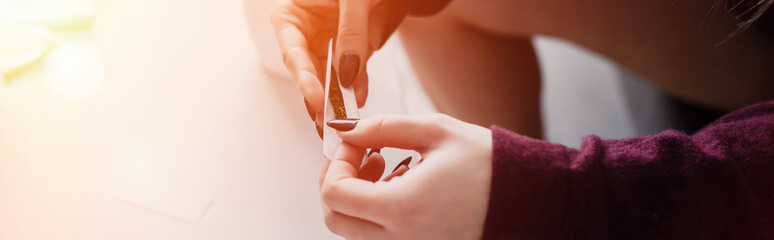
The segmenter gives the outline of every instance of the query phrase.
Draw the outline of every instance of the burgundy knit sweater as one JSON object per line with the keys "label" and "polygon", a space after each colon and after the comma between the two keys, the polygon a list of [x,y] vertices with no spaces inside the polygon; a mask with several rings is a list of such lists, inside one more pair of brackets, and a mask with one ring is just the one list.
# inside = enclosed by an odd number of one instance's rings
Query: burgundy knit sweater
{"label": "burgundy knit sweater", "polygon": [[521,136],[496,126],[491,127],[493,138],[493,169],[489,207],[483,235],[484,239],[774,239],[774,100],[738,110],[717,120],[691,136],[671,129],[651,136],[617,140],[603,140],[596,136],[587,136],[578,150]]}

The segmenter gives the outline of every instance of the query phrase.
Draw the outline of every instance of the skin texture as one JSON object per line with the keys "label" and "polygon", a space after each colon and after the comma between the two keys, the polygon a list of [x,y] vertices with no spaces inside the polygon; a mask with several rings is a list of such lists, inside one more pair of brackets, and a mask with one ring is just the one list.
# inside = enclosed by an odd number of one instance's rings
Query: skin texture
{"label": "skin texture", "polygon": [[[477,239],[481,237],[486,214],[491,176],[491,133],[488,129],[462,122],[441,113],[422,116],[384,115],[362,119],[353,130],[338,133],[345,142],[323,170],[320,186],[326,224],[331,231],[348,239]],[[380,175],[384,168],[383,159],[379,153],[372,154],[366,167],[359,168],[366,148],[376,148],[391,147],[414,150],[422,154],[422,162],[409,170],[405,166],[396,171],[397,176],[390,176],[388,181],[371,182],[375,176]]]}

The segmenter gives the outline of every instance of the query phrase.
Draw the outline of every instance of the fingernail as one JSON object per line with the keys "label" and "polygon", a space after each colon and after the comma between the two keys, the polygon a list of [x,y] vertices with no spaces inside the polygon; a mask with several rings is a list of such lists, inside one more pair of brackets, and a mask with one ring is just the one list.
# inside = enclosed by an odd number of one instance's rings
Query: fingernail
{"label": "fingernail", "polygon": [[394,169],[393,172],[394,172],[400,168],[402,166],[406,166],[408,168],[409,163],[411,162],[412,158],[410,155],[409,157],[400,162]]}
{"label": "fingernail", "polygon": [[339,77],[343,87],[347,87],[351,86],[355,79],[359,71],[360,66],[360,59],[358,55],[349,53],[343,55],[340,59],[339,70],[338,68]]}
{"label": "fingernail", "polygon": [[316,124],[315,122],[315,126],[318,134],[321,139],[323,139],[323,130],[321,126]]}
{"label": "fingernail", "polygon": [[359,119],[356,119],[349,118],[345,119],[335,119],[327,122],[327,125],[337,130],[337,131],[341,131],[344,132],[349,131],[355,128],[357,123],[358,123]]}
{"label": "fingernail", "polygon": [[372,149],[368,152],[367,156],[369,156],[374,153],[380,153],[381,148],[376,148],[378,149]]}
{"label": "fingernail", "polygon": [[306,109],[307,110],[309,115],[313,122],[314,121],[316,120],[316,116],[315,112],[313,112],[309,102],[305,97],[304,100],[304,101]]}
{"label": "fingernail", "polygon": [[387,182],[391,180],[396,177],[400,176],[410,169],[405,165],[399,165],[397,169],[396,169],[386,177],[385,178],[383,181]]}

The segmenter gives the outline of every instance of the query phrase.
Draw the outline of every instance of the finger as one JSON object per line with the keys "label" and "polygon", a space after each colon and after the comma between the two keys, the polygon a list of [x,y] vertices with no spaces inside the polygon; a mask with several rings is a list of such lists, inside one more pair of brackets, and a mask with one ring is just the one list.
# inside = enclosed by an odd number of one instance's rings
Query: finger
{"label": "finger", "polygon": [[372,8],[369,18],[369,23],[368,27],[369,33],[369,52],[373,53],[375,51],[381,48],[389,38],[395,31],[404,18],[404,15],[395,13],[404,11],[416,2],[412,0],[392,0],[390,1],[380,1],[374,6]]}
{"label": "finger", "polygon": [[365,220],[345,215],[335,211],[330,210],[330,208],[324,206],[325,220],[326,225],[331,232],[347,239],[379,239],[385,232],[383,227],[375,223]]}
{"label": "finger", "polygon": [[364,152],[363,150],[350,145],[346,143],[342,143],[331,162],[322,187],[322,199],[324,203],[333,210],[351,216],[377,222],[382,218],[380,215],[383,203],[386,199],[383,185],[375,184],[371,182],[356,178]]}
{"label": "finger", "polygon": [[367,162],[360,170],[358,174],[358,178],[372,182],[378,181],[381,177],[385,169],[385,161],[383,156],[379,153],[372,153],[368,158]]}
{"label": "finger", "polygon": [[309,116],[313,122],[317,122],[316,119],[316,112],[312,109],[308,100],[304,97],[304,99],[305,107],[309,115]]}
{"label": "finger", "polygon": [[399,167],[404,166],[408,166],[410,163],[412,159],[412,157],[410,156],[408,157],[402,161],[397,165],[396,166],[393,170],[394,173]]}
{"label": "finger", "polygon": [[363,71],[356,80],[354,84],[354,87],[358,108],[362,108],[365,104],[367,99],[369,89],[368,88],[368,74],[364,71]]}
{"label": "finger", "polygon": [[275,29],[283,60],[291,75],[295,84],[301,93],[308,101],[312,112],[319,112],[323,110],[324,96],[323,87],[317,76],[317,72],[311,56],[309,52],[308,42],[306,37],[298,26],[286,12],[280,11],[272,15],[272,21]]}
{"label": "finger", "polygon": [[322,126],[323,126],[324,122],[324,111],[320,111],[316,113],[315,121],[317,125]]}
{"label": "finger", "polygon": [[369,148],[394,147],[404,149],[412,149],[422,153],[433,146],[446,136],[447,132],[446,127],[450,121],[450,117],[439,114],[421,116],[395,115],[383,115],[362,119],[358,121],[353,129],[349,131],[337,131],[337,133],[343,141],[358,147],[365,148]]}
{"label": "finger", "polygon": [[369,156],[374,153],[380,153],[381,155],[381,151],[382,149],[380,148],[371,148],[371,151],[370,149],[367,155]]}
{"label": "finger", "polygon": [[325,176],[328,170],[330,164],[330,160],[326,157],[324,155],[324,161],[323,166],[321,170],[320,176],[318,182],[318,186],[321,190],[324,182]]}
{"label": "finger", "polygon": [[361,0],[340,0],[339,19],[335,56],[338,58],[336,68],[343,86],[348,87],[352,85],[361,71],[364,71],[364,60],[367,55],[368,45],[368,24],[371,1]]}
{"label": "finger", "polygon": [[314,123],[316,130],[316,131],[320,139],[322,140],[324,136],[323,133],[323,127],[322,129],[321,125],[317,124],[317,122],[315,122],[315,125]]}

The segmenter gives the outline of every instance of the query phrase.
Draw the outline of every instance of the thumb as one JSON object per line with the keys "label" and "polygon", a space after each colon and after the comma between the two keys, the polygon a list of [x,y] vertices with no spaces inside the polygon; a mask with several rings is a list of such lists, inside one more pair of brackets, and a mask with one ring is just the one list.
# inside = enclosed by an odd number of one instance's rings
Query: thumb
{"label": "thumb", "polygon": [[368,45],[368,23],[371,1],[367,0],[340,0],[339,21],[336,43],[336,51],[335,55],[338,59],[337,71],[342,85],[345,87],[350,87],[364,67],[363,62],[367,55]]}
{"label": "thumb", "polygon": [[415,150],[422,153],[433,148],[449,134],[447,124],[450,117],[440,114],[433,114],[422,116],[394,115],[383,115],[357,120],[352,119],[334,120],[328,122],[328,125],[335,129],[339,130],[338,135],[343,141],[355,146],[362,148],[375,148],[390,147]]}

